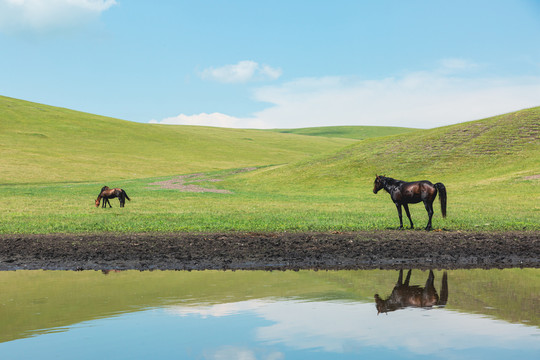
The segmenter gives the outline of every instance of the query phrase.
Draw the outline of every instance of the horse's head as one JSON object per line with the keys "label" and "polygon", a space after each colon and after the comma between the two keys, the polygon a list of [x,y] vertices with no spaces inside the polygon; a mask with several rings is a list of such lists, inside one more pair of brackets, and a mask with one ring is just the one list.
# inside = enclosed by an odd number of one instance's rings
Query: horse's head
{"label": "horse's head", "polygon": [[376,178],[374,182],[374,187],[373,191],[376,195],[377,194],[379,190],[383,189],[385,185],[385,180],[383,176],[380,176],[376,175]]}
{"label": "horse's head", "polygon": [[386,307],[386,301],[381,298],[380,298],[379,294],[375,294],[375,297],[374,295],[377,311],[377,315],[379,315],[381,313],[387,313],[388,311]]}
{"label": "horse's head", "polygon": [[99,207],[100,203],[100,198],[99,198],[95,200],[95,207]]}

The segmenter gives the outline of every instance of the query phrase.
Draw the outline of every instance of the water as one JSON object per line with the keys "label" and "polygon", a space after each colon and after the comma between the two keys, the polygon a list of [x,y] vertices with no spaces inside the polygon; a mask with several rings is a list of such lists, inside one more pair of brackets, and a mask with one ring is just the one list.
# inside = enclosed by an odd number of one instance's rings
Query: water
{"label": "water", "polygon": [[[194,272],[93,272],[30,271],[0,272],[0,359],[265,359],[418,359],[506,359],[511,358],[540,359],[540,269],[508,269],[504,270],[459,270],[447,272],[447,302],[444,294],[443,271],[434,271],[434,286],[438,299],[434,306],[394,308],[379,313],[375,301],[375,293],[383,300],[390,297],[398,279],[398,271],[325,271],[273,272],[251,271],[225,272],[214,271]],[[413,269],[409,287],[394,291],[394,301],[397,295],[412,297],[425,287],[430,273]]]}

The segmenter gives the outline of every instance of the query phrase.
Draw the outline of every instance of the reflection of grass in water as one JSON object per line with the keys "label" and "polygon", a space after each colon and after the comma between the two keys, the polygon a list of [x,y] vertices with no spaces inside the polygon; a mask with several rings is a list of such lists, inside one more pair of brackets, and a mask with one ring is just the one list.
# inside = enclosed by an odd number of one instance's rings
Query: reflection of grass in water
{"label": "reflection of grass in water", "polygon": [[[238,302],[253,299],[294,298],[309,301],[349,301],[372,302],[375,293],[385,296],[390,294],[397,279],[398,271],[371,270],[367,271],[307,271],[291,272],[238,271],[234,272],[212,271],[195,272],[169,271],[140,272],[136,271],[112,272],[108,275],[93,271],[76,272],[62,271],[32,271],[0,272],[0,305],[0,316],[3,320],[0,329],[0,341],[7,341],[26,336],[25,332],[33,330],[64,326],[118,313],[136,311],[150,307],[176,304],[184,306],[191,306]],[[540,269],[507,269],[503,270],[454,270],[448,272],[449,290],[448,309],[474,313],[487,314],[511,322],[529,321],[527,325],[539,326],[540,322],[536,309],[540,291]],[[424,286],[428,271],[413,270],[411,284]],[[435,271],[435,286],[439,292],[443,271]],[[485,310],[488,305],[494,310]]]}
{"label": "reflection of grass in water", "polygon": [[[448,270],[449,299],[446,308],[452,310],[469,313],[484,314],[510,322],[536,326],[540,326],[540,314],[538,310],[540,295],[540,269],[500,269],[484,270],[478,269],[474,270]],[[387,297],[391,292],[398,278],[399,271],[386,271],[372,270],[370,271],[348,271],[322,272],[316,273],[334,282],[345,284],[351,296],[358,296],[358,300],[367,299],[372,300],[375,293],[379,293],[383,297]],[[423,287],[428,277],[428,271],[412,270],[411,285],[418,285]],[[435,288],[440,296],[441,282],[443,270],[434,271],[435,275]],[[366,276],[356,276],[365,273],[370,273]]]}

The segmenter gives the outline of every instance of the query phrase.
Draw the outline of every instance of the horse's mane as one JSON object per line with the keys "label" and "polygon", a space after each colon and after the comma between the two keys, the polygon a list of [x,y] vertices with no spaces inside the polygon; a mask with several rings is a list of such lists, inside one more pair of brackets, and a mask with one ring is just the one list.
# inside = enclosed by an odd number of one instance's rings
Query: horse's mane
{"label": "horse's mane", "polygon": [[405,183],[404,181],[395,179],[393,178],[383,176],[379,176],[384,180],[385,184],[390,185],[402,185],[400,184]]}

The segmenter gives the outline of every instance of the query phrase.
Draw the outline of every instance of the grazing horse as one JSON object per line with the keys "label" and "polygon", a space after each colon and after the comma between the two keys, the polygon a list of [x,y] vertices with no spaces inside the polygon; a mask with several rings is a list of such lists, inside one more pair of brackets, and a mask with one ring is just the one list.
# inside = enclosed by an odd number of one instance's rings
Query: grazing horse
{"label": "grazing horse", "polygon": [[426,180],[422,181],[407,182],[387,177],[377,175],[374,184],[373,191],[376,195],[379,190],[384,189],[390,194],[392,200],[396,205],[400,222],[400,229],[403,229],[402,211],[401,206],[403,206],[410,223],[412,230],[414,227],[408,207],[409,203],[416,203],[423,202],[428,213],[429,219],[425,230],[432,230],[433,203],[438,192],[441,205],[442,217],[446,218],[446,213],[447,195],[445,186],[441,183],[432,184],[431,182]]}
{"label": "grazing horse", "polygon": [[118,197],[120,203],[120,207],[124,207],[126,199],[130,201],[130,199],[127,194],[123,189],[117,188],[111,189],[107,186],[104,186],[101,190],[95,202],[95,207],[99,207],[101,199],[103,199],[102,207],[105,208],[108,203],[109,207],[113,207],[110,204],[109,199]]}
{"label": "grazing horse", "polygon": [[402,282],[403,278],[403,270],[400,270],[398,280],[389,298],[385,300],[381,299],[379,295],[375,294],[376,307],[379,314],[385,313],[407,307],[415,307],[430,308],[434,306],[445,306],[448,300],[448,288],[447,271],[443,273],[440,296],[437,293],[434,284],[434,275],[432,270],[430,270],[428,278],[424,288],[417,285],[410,286],[409,283],[411,275],[411,270],[408,271],[406,279],[404,283]]}

